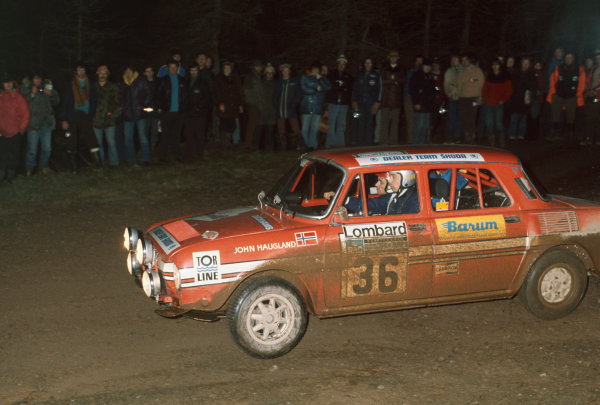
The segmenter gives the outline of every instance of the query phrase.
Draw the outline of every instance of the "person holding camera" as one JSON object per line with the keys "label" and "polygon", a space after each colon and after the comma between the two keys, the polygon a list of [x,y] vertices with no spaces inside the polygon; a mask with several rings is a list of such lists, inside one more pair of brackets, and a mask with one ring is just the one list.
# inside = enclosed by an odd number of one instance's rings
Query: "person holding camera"
{"label": "person holding camera", "polygon": [[[30,81],[27,77],[23,80],[21,90],[29,105],[30,113],[30,121],[27,130],[27,149],[25,166],[26,170],[26,176],[30,176],[37,165],[38,173],[46,174],[49,173],[48,163],[51,153],[51,135],[56,125],[54,110],[59,103],[59,96],[49,79],[44,80],[41,74],[35,73]],[[39,160],[39,164],[37,164],[38,154],[38,148],[40,149]]]}

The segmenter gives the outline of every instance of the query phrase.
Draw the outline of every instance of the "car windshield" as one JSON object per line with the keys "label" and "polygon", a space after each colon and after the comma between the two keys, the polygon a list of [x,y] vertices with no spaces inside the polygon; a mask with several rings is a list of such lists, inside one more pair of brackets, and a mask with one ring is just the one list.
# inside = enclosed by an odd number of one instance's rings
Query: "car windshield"
{"label": "car windshield", "polygon": [[322,218],[328,214],[335,198],[326,199],[325,193],[331,192],[338,193],[344,178],[344,172],[341,168],[331,164],[307,159],[301,159],[289,171],[276,182],[274,186],[266,195],[265,202],[270,205],[282,209],[290,214],[313,218]]}

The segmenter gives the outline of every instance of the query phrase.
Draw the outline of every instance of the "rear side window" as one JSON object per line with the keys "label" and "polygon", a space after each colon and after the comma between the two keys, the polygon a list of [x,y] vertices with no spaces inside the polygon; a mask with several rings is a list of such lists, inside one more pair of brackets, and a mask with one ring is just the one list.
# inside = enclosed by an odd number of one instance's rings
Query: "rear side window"
{"label": "rear side window", "polygon": [[520,177],[522,178],[515,178],[515,181],[528,199],[532,200],[537,198],[530,184],[526,178]]}
{"label": "rear side window", "polygon": [[479,174],[484,208],[492,208],[510,206],[511,202],[506,193],[491,171],[484,169],[480,169]]}

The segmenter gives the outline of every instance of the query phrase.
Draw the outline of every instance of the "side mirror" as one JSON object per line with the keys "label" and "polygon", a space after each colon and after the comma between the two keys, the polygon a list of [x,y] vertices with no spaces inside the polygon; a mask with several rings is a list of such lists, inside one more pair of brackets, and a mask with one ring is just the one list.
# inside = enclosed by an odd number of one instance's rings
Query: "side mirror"
{"label": "side mirror", "polygon": [[302,197],[301,192],[289,192],[285,194],[284,198],[284,202],[289,205],[299,205],[302,199]]}
{"label": "side mirror", "polygon": [[342,206],[337,206],[336,209],[333,220],[335,221],[333,222],[347,222],[349,219],[348,213],[346,207]]}

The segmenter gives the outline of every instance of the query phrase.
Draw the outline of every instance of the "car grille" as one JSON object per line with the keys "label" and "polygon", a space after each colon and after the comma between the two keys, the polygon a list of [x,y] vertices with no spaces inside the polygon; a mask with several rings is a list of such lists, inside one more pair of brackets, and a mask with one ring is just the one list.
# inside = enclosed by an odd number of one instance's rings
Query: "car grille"
{"label": "car grille", "polygon": [[538,214],[540,229],[541,234],[550,234],[579,231],[579,226],[577,216],[574,211],[563,211],[561,212],[556,212],[542,213]]}

